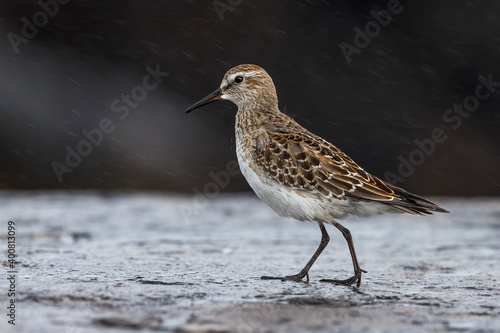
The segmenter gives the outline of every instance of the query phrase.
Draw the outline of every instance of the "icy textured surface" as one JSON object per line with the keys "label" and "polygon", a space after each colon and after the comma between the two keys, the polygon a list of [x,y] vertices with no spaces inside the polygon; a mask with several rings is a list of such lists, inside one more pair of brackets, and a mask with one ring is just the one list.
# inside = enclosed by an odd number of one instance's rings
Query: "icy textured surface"
{"label": "icy textured surface", "polygon": [[[344,225],[351,230],[362,268],[367,270],[360,289],[320,283],[319,278],[344,278],[353,274],[347,246],[341,234],[332,226],[327,227],[332,240],[311,271],[309,284],[260,280],[259,276],[297,273],[312,255],[320,240],[320,231],[316,224],[281,219],[253,196],[242,195],[220,196],[194,212],[193,207],[200,204],[189,197],[143,193],[101,195],[94,193],[65,192],[36,194],[5,192],[0,194],[0,214],[4,230],[0,232],[2,251],[6,259],[6,221],[16,220],[19,280],[17,286],[18,311],[15,329],[8,324],[4,313],[0,318],[0,331],[47,332],[116,332],[125,330],[191,332],[288,332],[311,331],[373,332],[472,331],[492,332],[500,330],[500,200],[488,198],[458,199],[435,199],[452,213],[421,218],[400,214],[345,220]],[[7,283],[0,283],[0,307],[5,309]]]}

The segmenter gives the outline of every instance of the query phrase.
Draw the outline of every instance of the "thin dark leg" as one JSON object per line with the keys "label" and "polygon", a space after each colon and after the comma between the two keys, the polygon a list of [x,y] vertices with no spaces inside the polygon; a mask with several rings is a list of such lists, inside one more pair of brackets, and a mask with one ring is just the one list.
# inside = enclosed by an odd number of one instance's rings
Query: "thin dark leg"
{"label": "thin dark leg", "polygon": [[348,279],[343,280],[339,280],[327,279],[319,280],[322,282],[328,282],[346,285],[351,285],[355,282],[358,288],[359,288],[361,281],[361,277],[362,273],[367,273],[367,271],[361,269],[359,264],[357,258],[353,242],[352,237],[349,230],[338,223],[334,222],[333,224],[340,230],[346,240],[348,244],[353,264],[354,270],[354,276]]}
{"label": "thin dark leg", "polygon": [[302,280],[305,276],[307,278],[306,282],[309,282],[308,272],[316,260],[322,252],[329,242],[330,238],[322,222],[318,222],[322,235],[321,241],[317,249],[309,261],[306,265],[298,274],[289,276],[280,277],[262,276],[261,279],[279,279],[283,281],[290,280],[298,282]]}

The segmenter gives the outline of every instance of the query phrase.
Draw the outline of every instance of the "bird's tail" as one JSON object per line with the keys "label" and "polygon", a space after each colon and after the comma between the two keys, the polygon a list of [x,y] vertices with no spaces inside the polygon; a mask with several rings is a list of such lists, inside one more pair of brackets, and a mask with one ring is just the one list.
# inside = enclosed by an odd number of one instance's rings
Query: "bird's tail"
{"label": "bird's tail", "polygon": [[429,214],[431,215],[435,212],[444,213],[448,213],[450,212],[433,203],[421,197],[411,193],[396,186],[387,184],[395,193],[396,195],[401,196],[399,200],[396,199],[390,202],[390,205],[394,208],[400,211],[409,213],[417,215],[425,215]]}

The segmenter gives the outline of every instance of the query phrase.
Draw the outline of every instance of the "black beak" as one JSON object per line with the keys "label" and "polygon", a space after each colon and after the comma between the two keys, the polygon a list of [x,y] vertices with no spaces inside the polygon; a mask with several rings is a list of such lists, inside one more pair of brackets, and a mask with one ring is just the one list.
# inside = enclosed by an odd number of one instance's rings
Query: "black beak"
{"label": "black beak", "polygon": [[199,101],[188,108],[185,112],[188,113],[204,105],[220,100],[222,95],[222,91],[220,88],[215,91]]}

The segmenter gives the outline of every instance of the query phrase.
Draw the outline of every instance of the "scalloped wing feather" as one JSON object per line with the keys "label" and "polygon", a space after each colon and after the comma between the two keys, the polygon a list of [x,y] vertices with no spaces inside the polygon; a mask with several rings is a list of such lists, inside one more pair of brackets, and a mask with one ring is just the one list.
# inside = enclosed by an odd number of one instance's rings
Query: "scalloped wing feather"
{"label": "scalloped wing feather", "polygon": [[[395,192],[379,179],[368,174],[346,155],[333,145],[320,138],[306,132],[293,134],[272,132],[263,134],[257,139],[259,143],[255,152],[257,164],[272,178],[281,184],[296,189],[316,193],[328,198],[341,198],[348,195],[363,199],[382,201],[391,201],[398,197]],[[267,141],[267,145],[262,143]]]}
{"label": "scalloped wing feather", "polygon": [[257,164],[265,171],[267,175],[281,184],[296,190],[303,190],[327,198],[343,199],[347,197],[354,200],[374,201],[389,205],[397,211],[419,215],[432,214],[432,212],[439,212],[448,213],[448,211],[429,201],[395,186],[386,183],[365,171],[350,158],[336,147],[325,140],[311,133],[305,130],[292,133],[276,132],[275,131],[262,133],[257,139],[255,154]]}

